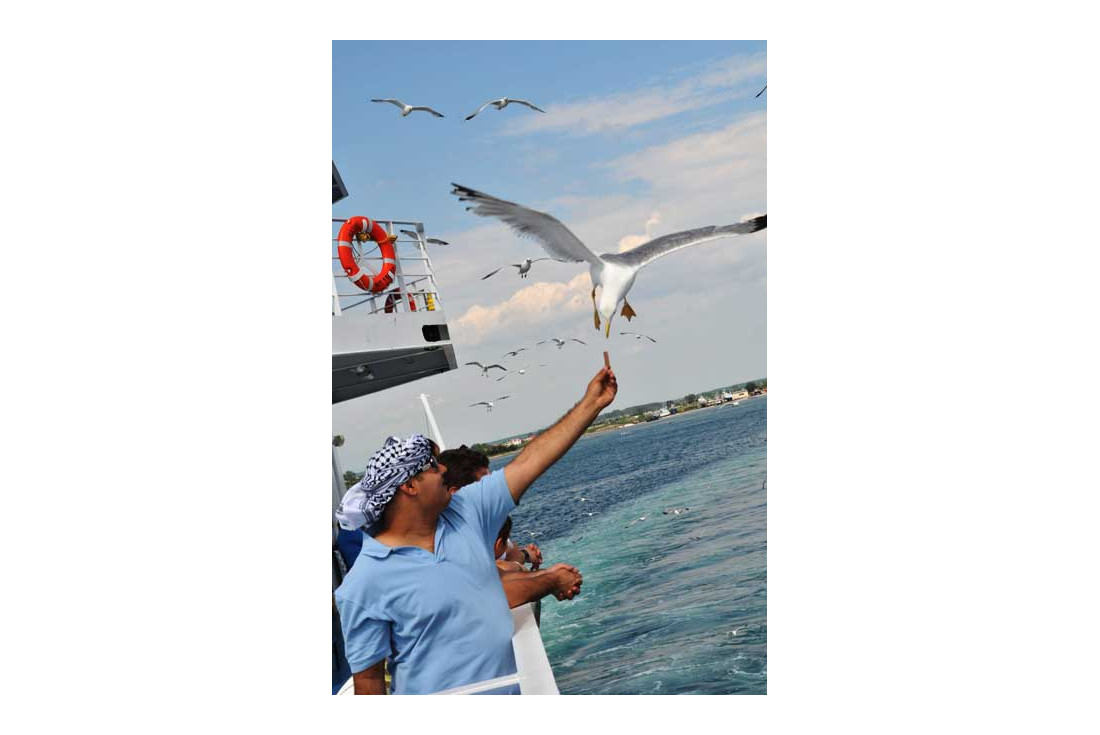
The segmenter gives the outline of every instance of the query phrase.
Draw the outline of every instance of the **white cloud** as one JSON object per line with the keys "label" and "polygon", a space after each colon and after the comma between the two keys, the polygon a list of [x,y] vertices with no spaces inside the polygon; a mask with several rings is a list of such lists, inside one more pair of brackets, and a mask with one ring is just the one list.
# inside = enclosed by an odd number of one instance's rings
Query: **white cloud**
{"label": "white cloud", "polygon": [[506,301],[490,306],[475,304],[452,323],[451,328],[454,340],[470,345],[480,345],[488,336],[498,336],[502,332],[544,323],[550,318],[591,309],[591,282],[587,271],[582,271],[567,283],[555,282],[538,282],[522,288],[514,293]]}
{"label": "white cloud", "polygon": [[749,80],[758,80],[766,75],[766,55],[739,55],[720,60],[694,76],[675,84],[659,84],[627,92],[590,97],[570,103],[547,105],[548,114],[519,118],[504,129],[506,133],[517,134],[557,130],[583,135],[616,131],[755,94],[755,85],[746,85]]}
{"label": "white cloud", "polygon": [[644,224],[645,235],[627,235],[620,239],[618,245],[618,252],[621,253],[632,249],[653,239],[652,227],[660,223],[660,216],[659,212],[654,212]]}

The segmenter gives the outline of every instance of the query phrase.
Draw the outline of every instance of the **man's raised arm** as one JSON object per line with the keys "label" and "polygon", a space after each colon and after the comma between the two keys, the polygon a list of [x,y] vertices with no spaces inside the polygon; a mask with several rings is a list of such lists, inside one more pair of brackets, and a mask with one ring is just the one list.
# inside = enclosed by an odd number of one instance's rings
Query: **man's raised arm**
{"label": "man's raised arm", "polygon": [[601,410],[612,402],[617,392],[617,383],[614,373],[607,367],[603,367],[588,385],[585,395],[576,405],[555,424],[530,442],[514,460],[504,468],[505,476],[513,500],[517,503],[530,485],[571,447],[595,419]]}

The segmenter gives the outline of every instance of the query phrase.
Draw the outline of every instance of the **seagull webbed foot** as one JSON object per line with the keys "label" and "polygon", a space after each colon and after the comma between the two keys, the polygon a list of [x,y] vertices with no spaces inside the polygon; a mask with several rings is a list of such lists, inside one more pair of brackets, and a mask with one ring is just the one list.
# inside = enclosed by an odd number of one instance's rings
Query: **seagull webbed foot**
{"label": "seagull webbed foot", "polygon": [[630,321],[634,317],[638,314],[634,311],[631,307],[628,302],[624,299],[621,314]]}

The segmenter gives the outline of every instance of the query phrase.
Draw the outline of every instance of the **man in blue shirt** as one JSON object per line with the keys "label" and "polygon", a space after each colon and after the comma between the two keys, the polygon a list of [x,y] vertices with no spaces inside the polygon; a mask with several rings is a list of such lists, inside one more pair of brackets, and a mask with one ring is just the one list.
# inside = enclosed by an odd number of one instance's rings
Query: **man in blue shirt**
{"label": "man in blue shirt", "polygon": [[[393,436],[369,461],[354,508],[343,502],[337,515],[344,527],[366,526],[361,554],[335,594],[356,694],[385,694],[384,663],[389,660],[394,694],[432,693],[514,674],[516,669],[511,643],[513,624],[492,556],[488,553],[505,519],[530,485],[569,449],[618,392],[614,372],[604,366],[590,382],[583,398],[557,423],[530,442],[510,464],[453,495],[442,480],[446,467],[438,462],[435,444],[417,434],[403,441]],[[518,686],[512,685],[495,693],[518,693]]]}

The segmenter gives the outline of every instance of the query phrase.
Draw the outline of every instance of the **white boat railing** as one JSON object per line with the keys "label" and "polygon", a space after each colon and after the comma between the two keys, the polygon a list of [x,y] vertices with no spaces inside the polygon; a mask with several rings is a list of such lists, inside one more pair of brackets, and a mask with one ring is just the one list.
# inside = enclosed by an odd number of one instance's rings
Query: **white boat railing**
{"label": "white boat railing", "polygon": [[[395,278],[390,288],[378,293],[369,293],[360,289],[349,281],[339,261],[336,235],[346,219],[333,218],[332,256],[333,266],[333,295],[332,314],[338,315],[351,308],[364,307],[371,313],[404,313],[420,310],[433,311],[442,308],[432,263],[427,250],[423,224],[415,221],[387,220],[375,220],[391,235],[397,233],[398,226],[416,233],[415,239],[401,234],[394,243],[395,257]],[[373,275],[381,270],[382,256],[377,244],[372,241],[366,244],[367,250],[363,250],[359,242],[353,240],[352,247],[358,264]]]}

